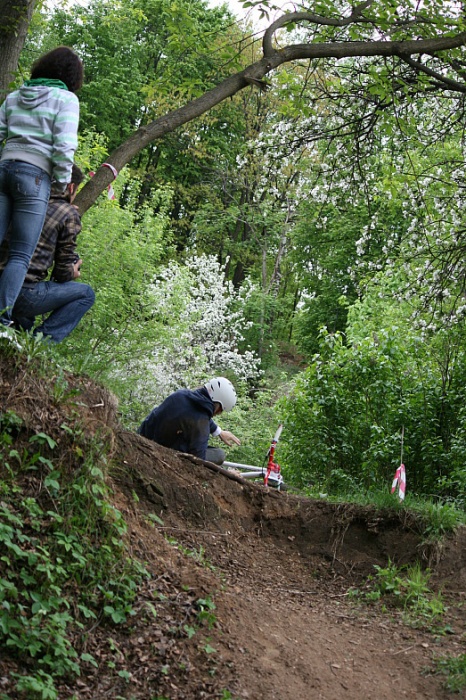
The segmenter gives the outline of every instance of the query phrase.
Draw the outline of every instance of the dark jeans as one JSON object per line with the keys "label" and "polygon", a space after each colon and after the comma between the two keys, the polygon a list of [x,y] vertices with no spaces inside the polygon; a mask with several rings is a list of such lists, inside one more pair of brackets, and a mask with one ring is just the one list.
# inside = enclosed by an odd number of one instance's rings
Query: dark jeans
{"label": "dark jeans", "polygon": [[51,183],[49,175],[39,167],[21,161],[5,160],[0,162],[0,243],[2,242],[10,225],[9,250],[7,262],[0,280],[0,324],[9,325],[12,315],[12,309],[23,284],[28,268],[43,226],[49,198]]}
{"label": "dark jeans", "polygon": [[14,307],[13,316],[15,323],[25,330],[30,330],[33,326],[35,317],[52,312],[35,330],[35,333],[41,333],[45,336],[49,336],[52,342],[59,343],[71,333],[78,324],[83,316],[92,306],[95,300],[95,295],[93,290],[89,285],[73,281],[62,283],[48,281],[40,282],[29,288],[23,286]]}

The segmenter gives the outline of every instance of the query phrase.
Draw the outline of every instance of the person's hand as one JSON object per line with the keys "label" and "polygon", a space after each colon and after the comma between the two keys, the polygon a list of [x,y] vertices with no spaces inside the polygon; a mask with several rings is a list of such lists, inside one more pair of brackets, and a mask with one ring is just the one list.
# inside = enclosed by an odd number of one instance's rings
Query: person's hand
{"label": "person's hand", "polygon": [[222,430],[219,434],[219,438],[226,444],[230,446],[234,444],[239,445],[241,444],[240,440],[232,433],[229,431]]}
{"label": "person's hand", "polygon": [[75,279],[81,276],[81,274],[80,269],[83,262],[81,258],[80,257],[73,265],[73,279]]}

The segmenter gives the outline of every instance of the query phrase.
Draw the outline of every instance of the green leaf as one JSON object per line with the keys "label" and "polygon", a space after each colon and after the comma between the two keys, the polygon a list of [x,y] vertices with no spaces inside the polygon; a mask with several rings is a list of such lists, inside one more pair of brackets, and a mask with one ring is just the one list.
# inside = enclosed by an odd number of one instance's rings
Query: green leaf
{"label": "green leaf", "polygon": [[53,438],[42,432],[31,437],[29,441],[30,443],[37,442],[41,444],[47,444],[52,449],[56,448],[57,442]]}

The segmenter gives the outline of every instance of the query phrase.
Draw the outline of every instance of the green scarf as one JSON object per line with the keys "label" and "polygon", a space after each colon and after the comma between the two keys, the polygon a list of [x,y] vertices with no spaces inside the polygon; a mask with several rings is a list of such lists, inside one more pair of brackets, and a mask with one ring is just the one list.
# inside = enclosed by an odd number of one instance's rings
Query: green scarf
{"label": "green scarf", "polygon": [[24,82],[24,86],[35,86],[42,85],[50,87],[55,87],[63,89],[68,90],[67,85],[63,82],[61,80],[55,79],[39,78],[31,79]]}

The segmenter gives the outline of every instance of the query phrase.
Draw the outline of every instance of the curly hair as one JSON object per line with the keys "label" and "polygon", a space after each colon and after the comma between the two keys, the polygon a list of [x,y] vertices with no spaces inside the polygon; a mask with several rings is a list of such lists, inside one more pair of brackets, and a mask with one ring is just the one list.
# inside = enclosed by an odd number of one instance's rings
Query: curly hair
{"label": "curly hair", "polygon": [[60,46],[47,53],[37,59],[32,66],[31,75],[31,79],[43,78],[60,80],[65,83],[69,91],[75,93],[79,90],[83,82],[83,65],[81,60],[73,50],[65,46]]}
{"label": "curly hair", "polygon": [[84,179],[84,175],[81,169],[75,164],[73,164],[72,168],[71,183],[76,184],[76,187],[77,186],[82,183]]}

